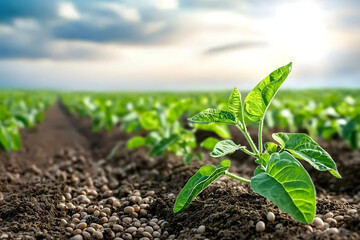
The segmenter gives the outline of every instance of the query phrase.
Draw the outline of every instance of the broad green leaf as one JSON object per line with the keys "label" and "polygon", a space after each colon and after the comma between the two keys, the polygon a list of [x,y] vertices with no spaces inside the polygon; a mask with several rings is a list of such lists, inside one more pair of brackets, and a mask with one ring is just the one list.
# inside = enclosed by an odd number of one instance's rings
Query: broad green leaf
{"label": "broad green leaf", "polygon": [[160,128],[161,124],[161,122],[158,113],[155,111],[148,111],[141,114],[140,119],[141,126],[146,130],[156,130]]}
{"label": "broad green leaf", "polygon": [[177,102],[171,106],[167,112],[167,120],[169,123],[173,123],[178,120],[183,113],[185,111],[188,109],[191,103],[191,100],[187,99],[182,99],[181,101]]}
{"label": "broad green leaf", "polygon": [[237,123],[238,121],[242,129],[244,125],[245,125],[243,113],[243,108],[241,99],[241,95],[237,88],[235,87],[228,101],[228,107],[231,113],[232,112],[236,118],[237,121]]}
{"label": "broad green leaf", "polygon": [[291,153],[296,157],[304,160],[308,162],[316,169],[320,171],[328,171],[337,178],[341,178],[341,177],[338,171],[335,163],[329,154],[315,142],[312,138],[305,134],[301,133],[276,133],[272,135],[275,140],[280,143],[281,147]]}
{"label": "broad green leaf", "polygon": [[265,144],[265,148],[267,152],[271,155],[273,153],[277,151],[277,149],[278,145],[272,142],[266,142]]}
{"label": "broad green leaf", "polygon": [[174,142],[181,136],[177,134],[172,134],[171,136],[167,138],[163,138],[161,141],[154,145],[149,154],[151,155],[149,156],[159,156],[163,155],[167,147],[171,145]]}
{"label": "broad green leaf", "polygon": [[251,120],[256,122],[261,121],[264,117],[266,111],[276,93],[291,71],[292,63],[279,68],[273,72],[265,78],[249,93],[244,102],[244,111],[246,116]]}
{"label": "broad green leaf", "polygon": [[203,111],[188,119],[189,121],[202,124],[212,123],[213,122],[231,124],[236,124],[236,119],[234,115],[230,112],[225,110],[214,109],[210,109],[210,108]]}
{"label": "broad green leaf", "polygon": [[236,150],[243,149],[246,147],[235,144],[232,140],[224,140],[217,143],[214,148],[210,155],[213,157],[221,157],[232,153],[236,151]]}
{"label": "broad green leaf", "polygon": [[272,154],[265,172],[259,173],[251,179],[251,189],[255,192],[265,197],[274,203],[283,211],[291,215],[296,220],[303,223],[310,223],[314,219],[316,208],[316,194],[314,185],[309,175],[301,164],[290,154],[286,152]]}
{"label": "broad green leaf", "polygon": [[212,165],[206,165],[201,167],[198,172],[193,175],[186,184],[178,196],[174,206],[174,213],[180,212],[185,210],[196,196],[199,194],[214,181],[219,177],[225,174],[226,170],[228,170],[230,166],[230,160],[224,160],[216,167]]}
{"label": "broad green leaf", "polygon": [[21,147],[21,138],[19,133],[18,128],[15,123],[11,123],[6,126],[2,123],[0,121],[0,143],[5,151],[19,150]]}
{"label": "broad green leaf", "polygon": [[1,123],[0,121],[0,141],[1,145],[5,151],[11,151],[11,147],[12,143],[11,144],[11,139],[5,128]]}
{"label": "broad green leaf", "polygon": [[127,149],[132,149],[140,147],[146,145],[147,141],[146,143],[146,138],[140,136],[136,136],[128,140],[127,145]]}
{"label": "broad green leaf", "polygon": [[224,139],[232,138],[230,133],[229,128],[227,125],[214,123],[210,123],[208,124],[195,124],[195,129],[214,132],[216,134],[220,137]]}
{"label": "broad green leaf", "polygon": [[261,173],[265,172],[265,170],[261,167],[263,166],[258,166],[254,171],[254,176],[255,176]]}
{"label": "broad green leaf", "polygon": [[200,145],[201,147],[206,149],[209,150],[213,150],[215,146],[219,141],[219,140],[213,137],[209,137],[205,139]]}
{"label": "broad green leaf", "polygon": [[340,133],[343,138],[348,142],[352,149],[354,149],[358,148],[359,144],[358,132],[356,129],[357,124],[356,123],[354,120],[349,120],[351,121],[348,121],[344,124],[340,126],[341,131]]}

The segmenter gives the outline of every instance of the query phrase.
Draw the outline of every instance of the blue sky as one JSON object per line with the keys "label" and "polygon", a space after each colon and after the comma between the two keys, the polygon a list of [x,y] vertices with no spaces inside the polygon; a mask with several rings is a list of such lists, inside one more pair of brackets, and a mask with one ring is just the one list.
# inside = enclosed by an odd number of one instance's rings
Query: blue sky
{"label": "blue sky", "polygon": [[274,69],[293,61],[294,65],[293,72],[285,87],[291,88],[328,87],[360,87],[360,1],[356,0],[307,0],[289,1],[269,0],[265,1],[255,0],[242,1],[236,0],[76,0],[33,0],[29,1],[17,0],[1,0],[0,5],[0,88],[32,88],[98,90],[130,90],[225,89],[237,86],[242,89],[249,89]]}

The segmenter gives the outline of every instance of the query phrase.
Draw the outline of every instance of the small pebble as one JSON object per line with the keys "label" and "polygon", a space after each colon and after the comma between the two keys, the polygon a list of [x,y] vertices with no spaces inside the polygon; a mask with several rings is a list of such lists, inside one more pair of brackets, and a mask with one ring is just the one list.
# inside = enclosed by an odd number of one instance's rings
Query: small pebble
{"label": "small pebble", "polygon": [[340,221],[344,219],[344,216],[338,215],[339,216],[335,216],[334,219],[338,221]]}
{"label": "small pebble", "polygon": [[327,228],[327,232],[329,232],[331,234],[338,234],[339,232],[338,228],[333,227],[328,229]]}
{"label": "small pebble", "polygon": [[203,234],[205,233],[205,227],[206,226],[202,225],[198,227],[197,232],[197,233],[202,235]]}
{"label": "small pebble", "polygon": [[81,235],[76,235],[72,237],[71,236],[70,240],[83,240],[83,236]]}
{"label": "small pebble", "polygon": [[91,234],[89,232],[85,231],[84,232],[83,230],[82,235],[85,239],[87,239],[91,237]]}
{"label": "small pebble", "polygon": [[127,240],[132,240],[133,238],[131,234],[129,233],[125,233],[123,236],[124,239]]}
{"label": "small pebble", "polygon": [[157,231],[154,231],[152,235],[154,236],[152,237],[158,238],[162,235]]}
{"label": "small pebble", "polygon": [[309,225],[306,225],[306,231],[309,232],[313,232],[313,228]]}
{"label": "small pebble", "polygon": [[350,215],[352,215],[357,213],[357,210],[355,209],[350,209],[346,212]]}
{"label": "small pebble", "polygon": [[93,233],[96,231],[95,228],[91,227],[88,227],[86,230],[90,233],[92,234]]}
{"label": "small pebble", "polygon": [[78,229],[82,229],[82,230],[86,228],[87,226],[88,225],[84,222],[82,222],[76,225],[77,230]]}
{"label": "small pebble", "polygon": [[265,223],[262,221],[258,221],[260,222],[257,222],[256,226],[256,230],[257,232],[261,232],[265,231]]}
{"label": "small pebble", "polygon": [[329,228],[330,227],[329,223],[325,222],[324,221],[324,226],[320,229],[324,230]]}
{"label": "small pebble", "polygon": [[330,217],[328,218],[326,218],[325,221],[331,225],[337,225],[337,222],[334,218]]}
{"label": "small pebble", "polygon": [[267,216],[267,220],[271,222],[274,222],[275,220],[275,214],[272,212],[268,212]]}
{"label": "small pebble", "polygon": [[131,233],[135,232],[136,230],[137,232],[137,228],[135,227],[130,227],[126,229],[126,232]]}
{"label": "small pebble", "polygon": [[128,217],[125,217],[121,220],[125,223],[129,223],[129,225],[132,221],[132,219]]}
{"label": "small pebble", "polygon": [[152,234],[153,232],[153,228],[151,226],[147,226],[144,228],[146,232],[148,232]]}
{"label": "small pebble", "polygon": [[118,232],[124,231],[123,230],[123,226],[119,225],[120,224],[117,224],[113,225],[113,230],[114,230]]}
{"label": "small pebble", "polygon": [[324,227],[324,223],[322,219],[318,217],[315,217],[312,223],[316,226],[314,227],[320,228]]}
{"label": "small pebble", "polygon": [[145,237],[152,238],[152,234],[148,232],[144,232],[141,234]]}
{"label": "small pebble", "polygon": [[61,219],[61,223],[62,225],[66,225],[67,223],[68,222],[64,219]]}
{"label": "small pebble", "polygon": [[282,229],[283,227],[284,226],[280,223],[278,223],[275,227],[275,229]]}
{"label": "small pebble", "polygon": [[66,204],[67,208],[71,209],[75,209],[75,208],[74,204],[70,203],[68,203]]}
{"label": "small pebble", "polygon": [[93,236],[97,239],[103,239],[103,234],[101,232],[97,231],[96,230],[93,234]]}
{"label": "small pebble", "polygon": [[331,212],[329,212],[325,214],[324,217],[325,219],[329,218],[333,218],[334,214]]}
{"label": "small pebble", "polygon": [[133,207],[129,206],[128,206],[124,208],[124,213],[128,214],[129,213],[133,213],[135,210]]}

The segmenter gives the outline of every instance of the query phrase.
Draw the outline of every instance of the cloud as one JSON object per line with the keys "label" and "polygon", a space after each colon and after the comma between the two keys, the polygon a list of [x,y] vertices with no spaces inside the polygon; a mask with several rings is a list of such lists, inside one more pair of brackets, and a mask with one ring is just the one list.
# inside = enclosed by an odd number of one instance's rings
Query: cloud
{"label": "cloud", "polygon": [[59,5],[58,9],[58,13],[60,17],[71,20],[76,20],[80,18],[80,14],[73,4],[70,2],[61,2]]}
{"label": "cloud", "polygon": [[98,4],[98,7],[103,9],[107,11],[116,13],[120,19],[123,19],[124,21],[133,22],[138,22],[142,19],[141,18],[139,11],[136,8],[117,3],[111,2],[104,2],[100,4]]}
{"label": "cloud", "polygon": [[166,10],[170,10],[177,9],[178,7],[178,1],[176,0],[154,0],[154,5],[157,9]]}
{"label": "cloud", "polygon": [[47,32],[35,19],[14,19],[13,24],[11,25],[0,25],[0,47],[1,59],[15,59],[19,58],[28,59],[44,59],[44,58],[57,60],[80,59],[86,59],[98,57],[104,57],[104,55],[99,52],[90,44],[79,43],[75,42],[71,43],[67,43],[59,40],[52,39]]}
{"label": "cloud", "polygon": [[10,22],[16,18],[34,18],[43,20],[47,19],[51,19],[57,16],[58,4],[59,1],[55,0],[51,1],[35,0],[28,1],[18,0],[13,0],[9,1],[0,1],[0,22]]}
{"label": "cloud", "polygon": [[218,46],[217,46],[210,48],[203,52],[204,55],[214,55],[226,52],[237,51],[235,50],[254,48],[261,47],[265,47],[269,44],[267,42],[257,41],[243,41],[241,42],[232,43]]}

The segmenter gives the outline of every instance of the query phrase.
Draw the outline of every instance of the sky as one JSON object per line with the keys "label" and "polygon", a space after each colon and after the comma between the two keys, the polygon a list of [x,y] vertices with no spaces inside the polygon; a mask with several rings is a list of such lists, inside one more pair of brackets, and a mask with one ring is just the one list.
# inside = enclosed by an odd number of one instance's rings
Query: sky
{"label": "sky", "polygon": [[328,87],[360,88],[360,0],[290,0],[284,1],[274,0],[84,0],[0,0],[0,88],[83,90],[189,90],[228,89],[236,86],[243,90],[250,89],[273,70],[293,61],[293,71],[284,85],[288,88],[319,88]]}

